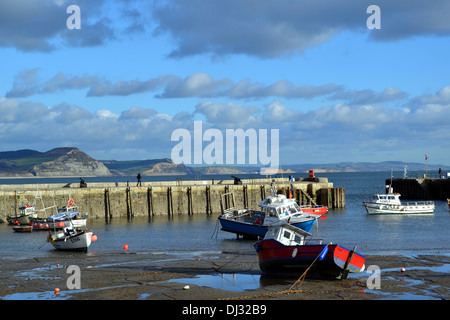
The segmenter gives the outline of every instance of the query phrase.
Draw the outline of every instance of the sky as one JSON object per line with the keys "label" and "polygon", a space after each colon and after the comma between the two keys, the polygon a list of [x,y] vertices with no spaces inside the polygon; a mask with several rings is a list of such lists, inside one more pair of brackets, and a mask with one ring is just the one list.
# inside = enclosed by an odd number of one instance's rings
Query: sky
{"label": "sky", "polygon": [[[279,164],[400,161],[424,162],[427,153],[429,164],[450,165],[450,2],[446,0],[370,0],[121,0],[0,0],[0,151],[31,149],[44,152],[56,147],[76,147],[98,160],[132,160],[170,158],[181,141],[191,143],[193,153],[215,150],[214,156],[227,154],[227,129],[259,133],[256,145],[261,151],[260,134],[268,133],[268,154],[279,153]],[[195,123],[201,121],[200,144],[195,149]],[[192,135],[177,140],[172,137],[177,128]],[[209,141],[205,132],[216,133]],[[367,10],[375,4],[380,12]],[[246,145],[246,152],[250,152],[252,141]],[[231,157],[225,164],[237,164]],[[72,4],[80,10],[67,10]],[[247,154],[246,163],[251,164]]]}

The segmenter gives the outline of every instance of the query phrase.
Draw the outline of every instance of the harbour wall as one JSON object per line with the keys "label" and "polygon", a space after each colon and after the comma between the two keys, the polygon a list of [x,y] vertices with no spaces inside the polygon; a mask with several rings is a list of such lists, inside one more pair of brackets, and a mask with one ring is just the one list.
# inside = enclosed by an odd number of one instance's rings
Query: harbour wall
{"label": "harbour wall", "polygon": [[221,198],[224,193],[233,193],[236,208],[258,208],[257,204],[263,199],[271,194],[271,185],[275,185],[277,192],[289,196],[289,192],[301,204],[311,203],[325,205],[331,208],[345,208],[345,188],[334,188],[327,178],[297,178],[293,182],[284,177],[275,179],[243,179],[236,185],[234,180],[171,181],[151,182],[143,182],[141,187],[134,183],[89,183],[87,187],[81,188],[79,184],[0,185],[0,219],[6,221],[6,216],[13,215],[18,207],[36,202],[36,209],[48,208],[52,206],[63,207],[69,199],[73,199],[81,212],[88,212],[90,218],[101,218],[106,220],[116,217],[125,217],[146,216],[150,218],[155,215],[200,214],[213,214],[221,212]]}
{"label": "harbour wall", "polygon": [[[392,187],[395,193],[400,193],[402,199],[421,200],[445,200],[450,197],[450,178],[397,178],[392,180]],[[391,183],[391,179],[386,179],[386,185],[389,185]]]}

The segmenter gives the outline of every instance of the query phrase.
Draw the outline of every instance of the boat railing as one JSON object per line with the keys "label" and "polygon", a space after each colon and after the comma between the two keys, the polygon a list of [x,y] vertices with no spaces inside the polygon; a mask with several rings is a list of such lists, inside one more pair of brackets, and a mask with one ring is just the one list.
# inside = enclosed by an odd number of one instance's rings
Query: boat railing
{"label": "boat railing", "polygon": [[406,202],[405,205],[408,206],[426,205],[434,205],[434,201],[416,201],[414,202]]}
{"label": "boat railing", "polygon": [[309,239],[306,241],[306,245],[322,245],[323,243],[323,239]]}

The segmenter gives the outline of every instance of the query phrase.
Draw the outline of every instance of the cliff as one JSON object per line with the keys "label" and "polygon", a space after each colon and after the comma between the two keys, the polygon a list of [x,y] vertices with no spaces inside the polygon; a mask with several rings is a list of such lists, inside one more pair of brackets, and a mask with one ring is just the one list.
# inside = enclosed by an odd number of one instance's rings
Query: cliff
{"label": "cliff", "polygon": [[31,172],[38,177],[61,176],[78,176],[82,177],[89,176],[111,176],[112,174],[106,166],[101,162],[94,159],[77,148],[72,148],[52,161],[45,162],[41,164],[33,166]]}
{"label": "cliff", "polygon": [[194,174],[194,171],[190,168],[182,164],[175,164],[171,161],[169,162],[161,162],[154,165],[152,169],[145,171],[142,173],[140,173],[144,176],[157,175],[179,175]]}
{"label": "cliff", "polygon": [[103,163],[92,158],[87,154],[76,148],[56,148],[46,152],[40,152],[32,150],[22,150],[16,151],[0,152],[0,176],[7,177],[31,177],[35,176],[39,177],[74,176],[109,176],[113,174],[103,164]]}

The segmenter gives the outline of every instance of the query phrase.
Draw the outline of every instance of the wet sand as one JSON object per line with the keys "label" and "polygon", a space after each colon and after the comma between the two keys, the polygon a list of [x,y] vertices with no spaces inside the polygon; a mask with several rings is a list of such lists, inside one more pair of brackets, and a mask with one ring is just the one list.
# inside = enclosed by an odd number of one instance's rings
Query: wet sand
{"label": "wet sand", "polygon": [[[218,252],[204,253],[198,256],[186,254],[179,255],[170,253],[136,253],[124,251],[115,253],[101,254],[82,254],[62,253],[49,258],[36,258],[16,260],[0,260],[0,299],[11,300],[185,300],[224,300],[228,301],[283,300],[373,300],[382,299],[395,300],[402,299],[441,300],[449,298],[450,278],[450,257],[443,255],[418,255],[414,256],[382,255],[367,256],[366,268],[372,265],[379,266],[381,273],[378,283],[372,278],[376,273],[366,271],[359,274],[351,274],[346,280],[331,280],[305,279],[300,286],[292,286],[298,278],[277,278],[261,276],[255,253]],[[254,288],[239,289],[239,277],[235,288],[225,290],[219,287],[205,283],[196,283],[185,279],[194,280],[206,275],[221,276],[225,275],[253,275],[257,282]],[[79,266],[80,273],[80,289],[67,287],[78,283],[73,275],[66,272],[71,265]],[[54,288],[60,288],[59,293],[55,293]]]}

